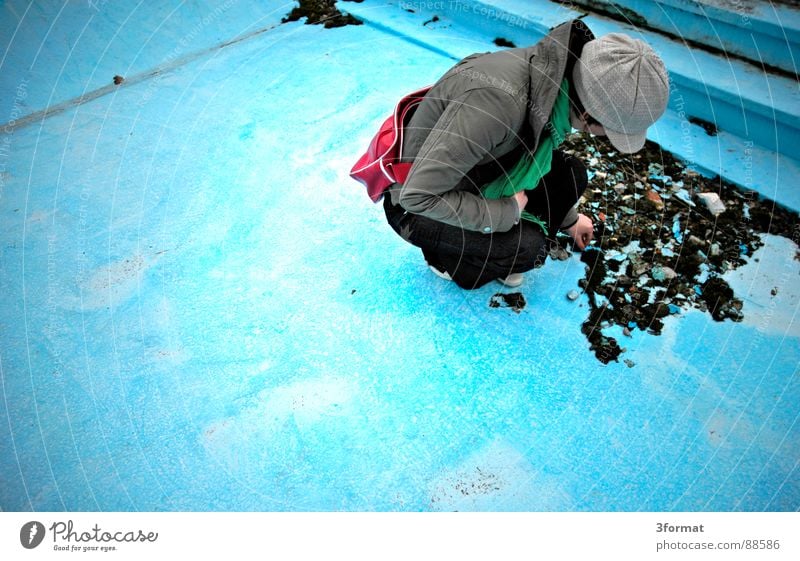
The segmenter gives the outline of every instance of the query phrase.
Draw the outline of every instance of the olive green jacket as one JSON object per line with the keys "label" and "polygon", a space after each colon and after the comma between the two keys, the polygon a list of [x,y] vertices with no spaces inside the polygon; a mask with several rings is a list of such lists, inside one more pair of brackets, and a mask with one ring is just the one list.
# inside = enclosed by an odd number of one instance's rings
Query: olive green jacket
{"label": "olive green jacket", "polygon": [[[406,126],[403,147],[403,161],[414,162],[405,183],[394,185],[390,191],[393,204],[400,204],[406,211],[470,230],[487,233],[508,231],[519,221],[521,210],[512,197],[491,200],[482,197],[477,187],[515,164],[522,149],[534,152],[548,120],[567,68],[568,45],[583,44],[594,38],[591,32],[579,19],[558,26],[534,46],[471,55],[458,63],[435,83]],[[573,224],[578,216],[573,208],[561,226]]]}

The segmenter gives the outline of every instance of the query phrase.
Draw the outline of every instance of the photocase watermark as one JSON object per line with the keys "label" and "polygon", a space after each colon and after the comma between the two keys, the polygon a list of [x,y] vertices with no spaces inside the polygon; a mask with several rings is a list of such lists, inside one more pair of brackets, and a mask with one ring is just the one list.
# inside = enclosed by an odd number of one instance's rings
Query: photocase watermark
{"label": "photocase watermark", "polygon": [[[225,14],[239,0],[227,0],[226,2],[218,6],[209,14],[203,17],[189,32],[182,36],[175,46],[165,57],[162,66],[169,66],[179,59],[189,44],[199,35],[202,30]],[[163,73],[156,73],[148,83],[148,87],[142,95],[138,103],[140,107],[149,101],[155,93],[159,84],[163,77]]]}
{"label": "photocase watermark", "polygon": [[45,526],[40,522],[34,520],[23,525],[20,531],[20,544],[26,549],[34,549],[40,545],[44,539],[45,535]]}
{"label": "photocase watermark", "polygon": [[743,184],[749,193],[753,193],[752,189],[753,183],[753,149],[754,145],[753,141],[744,141],[744,156],[743,165],[744,171]]}
{"label": "photocase watermark", "polygon": [[725,7],[726,10],[731,10],[740,16],[741,24],[746,27],[750,27],[752,24],[748,15],[752,10],[751,3],[747,2],[744,0],[727,0]]}
{"label": "photocase watermark", "polygon": [[677,86],[670,79],[670,91],[669,96],[673,107],[680,120],[681,140],[685,150],[684,158],[689,161],[694,161],[695,157],[694,145],[692,131],[693,125],[689,120],[685,110],[685,101]]}
{"label": "photocase watermark", "polygon": [[[587,10],[573,1],[567,0],[555,0],[556,7],[554,11],[556,13],[561,11],[570,12],[569,15],[571,17],[576,17],[580,14],[586,14]],[[577,12],[578,14],[573,13]]]}
{"label": "photocase watermark", "polygon": [[108,0],[88,0],[88,3],[89,7],[96,11],[100,11],[108,2]]}
{"label": "photocase watermark", "polygon": [[528,113],[536,116],[539,122],[543,124],[544,131],[551,134],[558,134],[549,117],[552,106],[548,108],[543,107],[540,101],[540,96],[532,96],[528,84],[522,84],[516,85],[503,78],[499,78],[485,72],[476,70],[469,65],[466,60],[460,65],[456,66],[453,70],[453,74],[459,74],[465,76],[474,81],[480,82],[488,86],[496,88],[506,93],[517,101],[520,105],[524,105]]}
{"label": "photocase watermark", "polygon": [[398,5],[401,9],[414,12],[430,12],[457,13],[457,12],[474,14],[489,20],[499,21],[511,26],[526,29],[532,26],[530,19],[522,15],[514,14],[479,3],[466,2],[462,0],[434,0],[430,1],[418,0],[403,0]]}
{"label": "photocase watermark", "polygon": [[84,186],[81,191],[79,196],[80,202],[78,210],[78,247],[79,251],[77,256],[78,266],[78,281],[79,287],[84,282],[88,259],[86,253],[87,243],[88,221],[88,203],[90,196],[88,188]]}
{"label": "photocase watermark", "polygon": [[118,544],[153,543],[157,541],[159,536],[158,532],[139,529],[105,529],[96,524],[90,528],[77,528],[72,520],[54,522],[47,530],[42,522],[34,521],[28,522],[21,527],[20,534],[20,545],[26,549],[33,549],[41,545],[48,533],[52,536],[52,550],[57,551],[85,552],[96,551],[106,552],[118,550]]}
{"label": "photocase watermark", "polygon": [[18,85],[16,89],[9,118],[4,127],[2,133],[2,138],[0,138],[0,202],[3,198],[6,184],[5,183],[8,172],[8,165],[11,151],[12,139],[17,121],[22,115],[24,109],[21,103],[27,98],[29,81],[24,78]]}
{"label": "photocase watermark", "polygon": [[505,79],[501,79],[484,72],[478,71],[467,65],[456,68],[452,73],[465,76],[476,82],[477,81],[489,86],[497,88],[516,98],[522,97],[526,88],[520,87],[516,87]]}
{"label": "photocase watermark", "polygon": [[57,252],[57,236],[51,234],[47,236],[47,254],[46,273],[47,287],[46,308],[48,311],[48,322],[45,328],[45,332],[52,333],[54,328],[53,321],[54,323],[55,310],[57,305],[56,298],[57,296],[55,287],[57,283],[57,276],[58,270],[56,258]]}
{"label": "photocase watermark", "polygon": [[399,7],[407,11],[426,11],[445,10],[447,6],[451,3],[450,0],[422,1],[421,0],[408,0],[399,2]]}

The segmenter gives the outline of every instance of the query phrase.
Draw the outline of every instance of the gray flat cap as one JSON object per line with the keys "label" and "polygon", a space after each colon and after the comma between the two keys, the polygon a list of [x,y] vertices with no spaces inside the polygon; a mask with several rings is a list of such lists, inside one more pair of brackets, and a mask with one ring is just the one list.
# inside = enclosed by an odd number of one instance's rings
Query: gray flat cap
{"label": "gray flat cap", "polygon": [[588,42],[584,47],[580,58],[573,69],[573,78],[578,95],[585,108],[604,128],[611,143],[622,152],[632,154],[643,147],[647,130],[665,111],[669,95],[669,78],[663,62],[650,46],[644,42],[620,33],[611,33]]}

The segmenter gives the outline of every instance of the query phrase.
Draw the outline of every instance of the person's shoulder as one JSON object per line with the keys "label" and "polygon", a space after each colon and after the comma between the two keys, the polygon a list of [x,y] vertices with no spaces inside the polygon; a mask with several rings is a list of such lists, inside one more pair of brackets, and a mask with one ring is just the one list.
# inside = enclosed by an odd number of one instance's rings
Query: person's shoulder
{"label": "person's shoulder", "polygon": [[525,122],[526,111],[525,100],[525,93],[511,88],[506,84],[499,83],[494,85],[490,83],[469,88],[464,94],[461,99],[463,106],[469,108],[469,114],[490,116],[490,123],[499,125],[508,130],[519,130]]}

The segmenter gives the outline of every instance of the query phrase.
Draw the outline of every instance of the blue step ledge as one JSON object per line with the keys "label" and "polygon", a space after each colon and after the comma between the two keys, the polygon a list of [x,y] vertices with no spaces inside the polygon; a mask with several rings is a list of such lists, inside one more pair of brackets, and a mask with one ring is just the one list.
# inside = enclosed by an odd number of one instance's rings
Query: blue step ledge
{"label": "blue step ledge", "polygon": [[800,62],[800,10],[794,6],[769,2],[746,0],[646,0],[577,0],[577,4],[591,11],[599,10],[628,19],[634,24],[644,26],[735,55],[747,58],[758,65],[766,64],[796,76]]}

